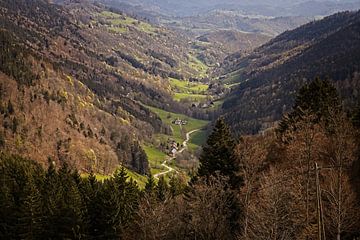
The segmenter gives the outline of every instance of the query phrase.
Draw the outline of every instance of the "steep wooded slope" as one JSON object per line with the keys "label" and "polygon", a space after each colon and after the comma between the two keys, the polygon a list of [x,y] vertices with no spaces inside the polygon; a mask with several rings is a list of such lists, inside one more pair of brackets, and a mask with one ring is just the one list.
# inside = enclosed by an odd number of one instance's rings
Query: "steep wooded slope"
{"label": "steep wooded slope", "polygon": [[1,45],[0,84],[1,95],[0,102],[0,126],[1,150],[25,155],[45,163],[50,159],[58,163],[66,161],[84,171],[92,170],[103,173],[110,173],[121,163],[132,169],[141,173],[148,173],[148,161],[140,145],[151,137],[153,133],[162,133],[171,131],[162,122],[158,116],[147,109],[141,103],[183,112],[187,109],[172,99],[168,77],[187,78],[198,74],[197,70],[188,64],[188,60],[193,58],[190,46],[186,38],[179,38],[177,34],[119,12],[112,12],[104,6],[92,4],[86,1],[79,2],[71,1],[62,7],[42,0],[27,1],[23,0],[0,0],[0,41]]}
{"label": "steep wooded slope", "polygon": [[286,32],[282,34],[256,50],[248,56],[240,56],[236,54],[227,58],[223,64],[222,70],[231,73],[221,78],[230,79],[234,83],[239,84],[222,107],[228,111],[227,118],[237,131],[255,132],[280,118],[292,105],[296,92],[302,85],[318,76],[322,78],[328,77],[332,80],[339,90],[347,105],[355,102],[358,97],[360,61],[360,12],[344,12],[333,15],[322,20],[307,24],[295,30]]}

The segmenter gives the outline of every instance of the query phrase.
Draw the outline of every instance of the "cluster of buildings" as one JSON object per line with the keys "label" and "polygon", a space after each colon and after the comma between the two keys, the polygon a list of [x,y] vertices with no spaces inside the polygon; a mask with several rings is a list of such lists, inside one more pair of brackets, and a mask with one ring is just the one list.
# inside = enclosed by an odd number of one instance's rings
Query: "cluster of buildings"
{"label": "cluster of buildings", "polygon": [[173,119],[172,124],[179,125],[186,125],[188,123],[187,120],[182,120],[178,118],[174,120]]}
{"label": "cluster of buildings", "polygon": [[201,103],[193,103],[192,106],[194,108],[202,108],[204,109],[209,108],[214,106],[214,102],[212,101],[207,101],[209,102]]}

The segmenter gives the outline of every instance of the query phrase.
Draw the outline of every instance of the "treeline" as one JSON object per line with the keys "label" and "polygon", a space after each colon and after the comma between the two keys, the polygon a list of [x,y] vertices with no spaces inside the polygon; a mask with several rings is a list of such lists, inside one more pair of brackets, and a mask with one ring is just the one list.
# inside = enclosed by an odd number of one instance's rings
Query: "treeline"
{"label": "treeline", "polygon": [[0,168],[1,175],[0,186],[0,223],[0,239],[7,239],[117,239],[131,222],[138,207],[138,200],[140,192],[135,182],[129,181],[124,168],[117,171],[112,178],[103,182],[98,182],[92,174],[87,178],[81,178],[77,171],[73,171],[65,164],[57,171],[52,163],[46,172],[38,163],[14,156],[1,155]]}

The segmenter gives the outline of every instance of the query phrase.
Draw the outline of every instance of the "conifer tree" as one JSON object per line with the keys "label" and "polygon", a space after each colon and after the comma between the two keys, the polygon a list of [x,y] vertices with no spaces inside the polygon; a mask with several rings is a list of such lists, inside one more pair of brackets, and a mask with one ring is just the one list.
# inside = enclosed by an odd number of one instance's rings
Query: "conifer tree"
{"label": "conifer tree", "polygon": [[199,166],[197,177],[207,177],[214,176],[218,174],[225,176],[229,178],[229,182],[232,188],[237,188],[241,186],[242,182],[242,178],[238,175],[240,168],[239,164],[236,160],[234,153],[235,146],[236,144],[232,136],[229,128],[221,117],[216,123],[213,131],[209,137],[206,144],[203,149],[202,153],[199,159],[200,163],[200,168]]}
{"label": "conifer tree", "polygon": [[94,205],[95,213],[97,217],[94,226],[96,226],[93,237],[97,239],[119,239],[124,229],[128,227],[132,222],[136,210],[138,205],[139,190],[135,182],[129,180],[126,172],[124,168],[119,169],[121,170],[117,170],[112,178],[104,182],[96,195],[96,199]]}
{"label": "conifer tree", "polygon": [[341,106],[337,91],[335,87],[327,80],[322,80],[317,78],[312,82],[302,87],[299,91],[294,104],[293,109],[289,114],[284,116],[277,129],[278,137],[282,137],[285,132],[289,130],[296,130],[294,125],[300,121],[302,121],[302,117],[304,116],[304,112],[317,117],[314,119],[314,123],[318,123],[321,121],[327,123],[331,114],[338,113],[341,111]]}
{"label": "conifer tree", "polygon": [[147,178],[147,180],[144,190],[145,194],[152,196],[151,195],[153,194],[156,187],[156,183],[154,178],[151,173]]}
{"label": "conifer tree", "polygon": [[159,179],[156,189],[156,191],[157,199],[162,202],[165,201],[168,193],[169,188],[167,182],[165,180],[164,176],[161,176]]}
{"label": "conifer tree", "polygon": [[177,175],[173,175],[170,179],[169,184],[169,191],[172,197],[174,197],[183,193],[185,189],[186,186]]}
{"label": "conifer tree", "polygon": [[13,231],[13,226],[16,220],[16,218],[14,215],[15,206],[14,205],[14,200],[12,196],[9,188],[4,180],[4,175],[1,176],[3,176],[1,180],[0,187],[0,239],[11,239],[15,236],[12,235]]}
{"label": "conifer tree", "polygon": [[84,226],[83,225],[83,218],[82,211],[83,207],[79,190],[73,176],[72,172],[65,162],[59,171],[59,193],[60,198],[58,200],[58,214],[56,222],[58,229],[61,234],[62,238],[78,239],[82,238]]}
{"label": "conifer tree", "polygon": [[19,234],[22,239],[40,239],[44,230],[43,221],[43,213],[42,208],[43,204],[41,194],[33,179],[30,179],[24,189],[25,195],[21,205],[19,206],[20,214],[18,218],[19,225]]}

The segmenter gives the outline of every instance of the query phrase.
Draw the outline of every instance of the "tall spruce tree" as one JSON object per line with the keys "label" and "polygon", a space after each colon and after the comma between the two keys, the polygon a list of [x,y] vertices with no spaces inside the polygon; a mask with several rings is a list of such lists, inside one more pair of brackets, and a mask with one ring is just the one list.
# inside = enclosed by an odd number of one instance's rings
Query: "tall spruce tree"
{"label": "tall spruce tree", "polygon": [[278,136],[281,138],[286,131],[293,130],[297,130],[293,128],[297,122],[301,121],[305,111],[306,113],[315,115],[314,123],[318,123],[321,121],[327,123],[331,115],[339,113],[341,110],[341,104],[336,88],[327,80],[321,80],[320,78],[316,78],[315,80],[308,84],[302,87],[299,91],[294,104],[293,109],[288,115],[285,115],[281,121],[277,130]]}
{"label": "tall spruce tree", "polygon": [[156,185],[157,185],[155,180],[153,176],[151,175],[153,174],[150,174],[147,179],[146,186],[145,184],[144,192],[148,195],[152,195],[156,187]]}
{"label": "tall spruce tree", "polygon": [[43,215],[42,208],[43,204],[41,194],[33,179],[29,179],[29,181],[24,188],[25,195],[24,199],[19,207],[20,213],[18,218],[19,228],[19,234],[22,239],[38,239],[42,238],[42,234],[44,230],[43,219]]}
{"label": "tall spruce tree", "polygon": [[156,191],[157,199],[162,202],[165,201],[169,191],[169,187],[166,181],[165,180],[164,176],[161,176],[159,179],[158,183],[156,187]]}
{"label": "tall spruce tree", "polygon": [[242,179],[239,175],[240,166],[236,159],[234,152],[235,147],[236,143],[234,139],[231,134],[230,130],[227,124],[225,123],[223,118],[220,118],[216,123],[213,131],[211,135],[210,135],[199,159],[200,161],[200,168],[199,166],[197,177],[207,177],[214,176],[218,174],[229,178],[229,183],[232,188],[236,188],[240,187],[242,183]]}

